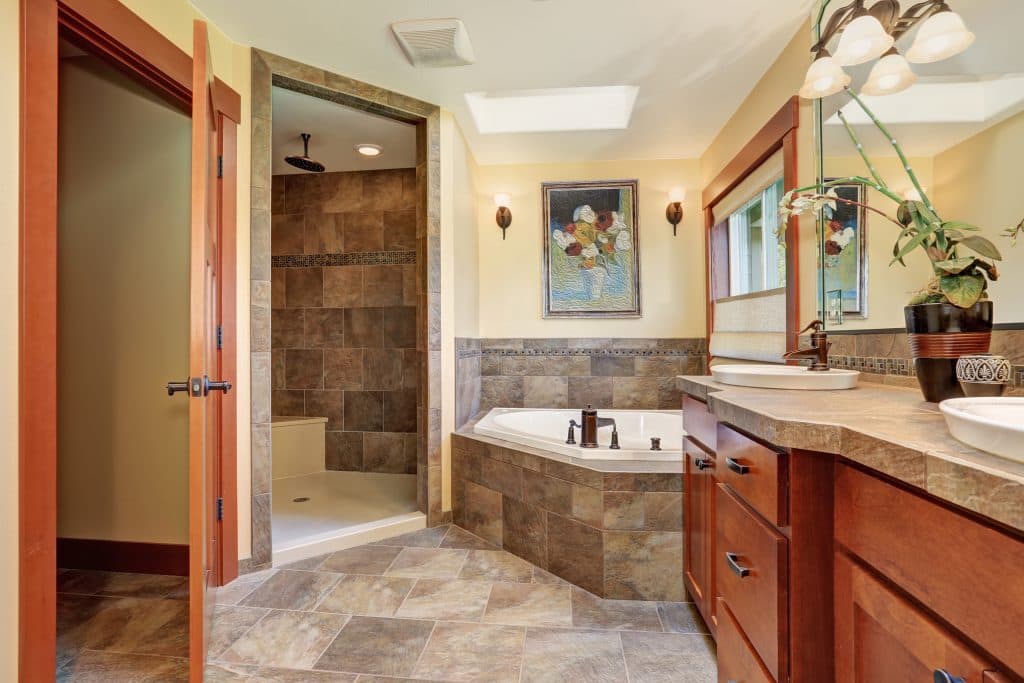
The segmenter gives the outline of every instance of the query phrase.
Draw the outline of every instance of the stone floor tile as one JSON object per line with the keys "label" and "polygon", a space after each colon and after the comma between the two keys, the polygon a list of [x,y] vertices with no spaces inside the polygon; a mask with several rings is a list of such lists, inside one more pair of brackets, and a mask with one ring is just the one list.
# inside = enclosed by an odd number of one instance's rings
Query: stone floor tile
{"label": "stone floor tile", "polygon": [[387,571],[385,575],[415,578],[456,578],[465,562],[468,551],[463,550],[432,548],[406,547],[400,553]]}
{"label": "stone floor tile", "polygon": [[497,550],[497,547],[480,537],[455,525],[450,525],[447,533],[439,546],[443,548],[450,548],[476,550]]}
{"label": "stone floor tile", "polygon": [[494,583],[483,618],[484,622],[538,626],[571,626],[571,601],[569,586],[511,583]]}
{"label": "stone floor tile", "polygon": [[519,683],[525,629],[521,627],[441,622],[437,624],[412,674],[425,679],[460,681],[477,681],[488,683]]}
{"label": "stone floor tile", "polygon": [[438,548],[448,531],[448,525],[442,525],[440,526],[428,528],[384,539],[375,543],[375,545],[382,545],[404,547]]}
{"label": "stone floor tile", "polygon": [[357,674],[333,672],[323,672],[303,670],[264,667],[259,669],[247,683],[351,683],[357,680]]}
{"label": "stone floor tile", "polygon": [[404,677],[411,675],[419,657],[426,645],[435,623],[431,621],[354,616],[346,625],[335,639],[327,648],[313,667],[318,670],[342,671]]}
{"label": "stone floor tile", "polygon": [[350,618],[346,615],[273,610],[266,615],[228,648],[219,658],[226,662],[290,668],[311,668],[320,655],[336,636]]}
{"label": "stone floor tile", "polygon": [[88,620],[80,624],[72,636],[79,649],[114,651],[124,653],[188,657],[188,604],[183,601],[134,598],[105,598],[97,596],[93,599],[103,602],[87,607],[93,614]]}
{"label": "stone floor tile", "polygon": [[339,574],[320,572],[281,570],[274,574],[251,593],[238,603],[243,606],[296,610],[311,610],[340,578]]}
{"label": "stone floor tile", "polygon": [[211,662],[207,661],[204,679],[204,683],[251,683],[258,667],[250,665],[232,664],[220,662]]}
{"label": "stone floor tile", "polygon": [[133,683],[161,683],[186,682],[188,678],[189,659],[185,658],[84,650],[71,667],[59,675],[58,681],[72,683],[106,683],[126,681]]}
{"label": "stone floor tile", "polygon": [[208,647],[208,657],[215,659],[226,650],[270,611],[268,609],[223,605],[215,605]]}
{"label": "stone floor tile", "polygon": [[653,602],[622,600],[609,600],[603,599],[579,588],[572,587],[572,618],[574,627],[608,630],[660,631],[662,627],[657,604]]}
{"label": "stone floor tile", "polygon": [[420,579],[397,611],[396,616],[408,618],[459,620],[477,620],[483,615],[491,589],[491,584],[485,582],[456,580],[430,579]]}
{"label": "stone floor tile", "polygon": [[716,679],[717,671],[713,641],[708,636],[665,633],[651,633],[621,632],[622,646],[631,683],[707,683]]}
{"label": "stone floor tile", "polygon": [[592,683],[622,683],[628,680],[618,633],[603,631],[580,631],[528,628],[524,648],[522,683],[562,683],[572,681]]}
{"label": "stone floor tile", "polygon": [[693,603],[661,602],[658,606],[658,611],[665,631],[677,633],[702,634],[709,634],[707,627]]}
{"label": "stone floor tile", "polygon": [[346,575],[338,582],[316,607],[316,611],[363,615],[368,616],[393,616],[417,581],[409,578],[357,575]]}
{"label": "stone floor tile", "polygon": [[460,578],[474,580],[518,582],[528,583],[532,581],[534,566],[510,553],[498,550],[470,550],[466,562],[461,571]]}
{"label": "stone floor tile", "polygon": [[538,567],[534,566],[532,572],[532,583],[541,584],[549,584],[570,586],[571,584],[560,577]]}
{"label": "stone floor tile", "polygon": [[336,552],[329,556],[321,565],[321,570],[339,572],[349,574],[370,574],[379,575],[384,573],[401,551],[400,547],[377,545],[364,545]]}
{"label": "stone floor tile", "polygon": [[227,585],[214,590],[214,599],[217,604],[233,605],[238,603],[275,574],[278,570],[269,569],[249,574],[241,575]]}
{"label": "stone floor tile", "polygon": [[90,595],[96,594],[119,597],[161,598],[187,585],[187,577],[71,569],[59,571],[57,589],[59,593],[85,594]]}

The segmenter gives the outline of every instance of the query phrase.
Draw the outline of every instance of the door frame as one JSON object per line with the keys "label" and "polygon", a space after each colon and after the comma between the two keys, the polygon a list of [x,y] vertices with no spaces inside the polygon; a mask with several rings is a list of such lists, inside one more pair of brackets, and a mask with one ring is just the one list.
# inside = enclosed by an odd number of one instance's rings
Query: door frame
{"label": "door frame", "polygon": [[[58,37],[63,36],[132,77],[191,116],[192,58],[116,0],[20,0],[19,175],[19,326],[18,430],[19,582],[18,672],[20,682],[52,681],[55,674],[56,622],[57,452],[57,209]],[[235,279],[236,181],[237,162],[232,156],[224,165],[224,176],[219,185],[223,272],[228,275],[221,290],[224,332],[223,359],[226,370],[237,372]],[[237,432],[236,401],[232,392],[223,403],[221,477],[225,509],[237,510],[236,436]],[[226,155],[234,152],[241,115],[240,96],[218,79],[214,87],[214,106],[226,133],[218,144]],[[223,583],[237,574],[237,522],[222,525],[221,553],[217,560],[216,583]]]}

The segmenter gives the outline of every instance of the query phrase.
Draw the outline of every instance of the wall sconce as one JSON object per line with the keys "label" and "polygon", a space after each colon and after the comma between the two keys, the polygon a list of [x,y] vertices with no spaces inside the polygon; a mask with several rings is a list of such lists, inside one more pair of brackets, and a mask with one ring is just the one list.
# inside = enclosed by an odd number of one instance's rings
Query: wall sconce
{"label": "wall sconce", "polygon": [[685,199],[685,189],[680,187],[670,189],[668,195],[669,203],[666,209],[666,218],[673,228],[673,236],[677,235],[677,227],[683,218],[683,203]]}
{"label": "wall sconce", "polygon": [[511,198],[509,194],[505,193],[499,193],[494,196],[494,200],[497,207],[495,219],[498,226],[502,231],[502,239],[505,240],[506,236],[506,231],[512,221],[512,215],[508,206],[511,202]]}

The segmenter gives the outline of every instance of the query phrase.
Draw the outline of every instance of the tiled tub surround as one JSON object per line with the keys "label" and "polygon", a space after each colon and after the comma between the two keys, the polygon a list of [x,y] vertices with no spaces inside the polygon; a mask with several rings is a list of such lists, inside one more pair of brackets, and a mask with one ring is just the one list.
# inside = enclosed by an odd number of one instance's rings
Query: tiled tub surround
{"label": "tiled tub surround", "polygon": [[417,395],[420,378],[420,353],[417,349],[416,181],[414,168],[384,171],[285,175],[272,178],[272,414],[327,417],[326,468],[330,470],[402,473],[416,473]]}
{"label": "tiled tub surround", "polygon": [[[480,411],[496,407],[515,408],[579,408],[591,404],[598,408],[637,409],[678,409],[682,401],[674,378],[679,374],[702,374],[705,370],[706,340],[677,338],[640,339],[626,338],[544,338],[540,339],[480,339]],[[456,401],[470,403],[471,399],[460,396]],[[468,380],[458,388],[473,385]]]}
{"label": "tiled tub surround", "polygon": [[[849,332],[837,328],[829,331],[829,339],[833,345],[830,351],[830,365],[837,368],[861,371],[864,381],[879,382],[898,386],[917,387],[913,358],[910,350],[907,333],[897,330],[887,331]],[[1018,389],[1024,389],[1024,330],[996,330],[992,333],[991,353],[1007,357],[1014,367],[1012,384]],[[809,337],[802,337],[801,347],[809,346]]]}
{"label": "tiled tub surround", "polygon": [[456,376],[456,418],[455,425],[458,429],[480,412],[481,390],[481,340],[469,338],[455,338],[456,356],[455,362]]}
{"label": "tiled tub surround", "polygon": [[493,544],[603,598],[635,600],[683,600],[682,565],[682,475],[677,473],[608,473],[552,460],[543,451],[465,432],[452,434],[453,517],[456,523]]}

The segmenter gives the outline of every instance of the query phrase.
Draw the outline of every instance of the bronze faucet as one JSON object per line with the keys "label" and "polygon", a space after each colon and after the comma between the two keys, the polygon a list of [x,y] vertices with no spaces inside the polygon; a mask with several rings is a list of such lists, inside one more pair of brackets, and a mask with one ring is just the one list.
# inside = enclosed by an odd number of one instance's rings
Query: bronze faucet
{"label": "bronze faucet", "polygon": [[792,351],[783,355],[784,359],[814,359],[808,370],[816,372],[829,371],[828,354],[831,344],[827,340],[827,333],[821,330],[824,323],[820,320],[815,320],[797,334],[800,335],[813,329],[811,336],[811,348]]}
{"label": "bronze faucet", "polygon": [[617,426],[615,420],[611,418],[599,418],[597,409],[593,409],[591,404],[580,412],[582,424],[570,419],[568,436],[566,443],[572,445],[576,445],[574,428],[581,428],[581,439],[579,445],[583,448],[598,448],[597,433],[599,428],[607,426],[613,427],[610,449],[619,449]]}

